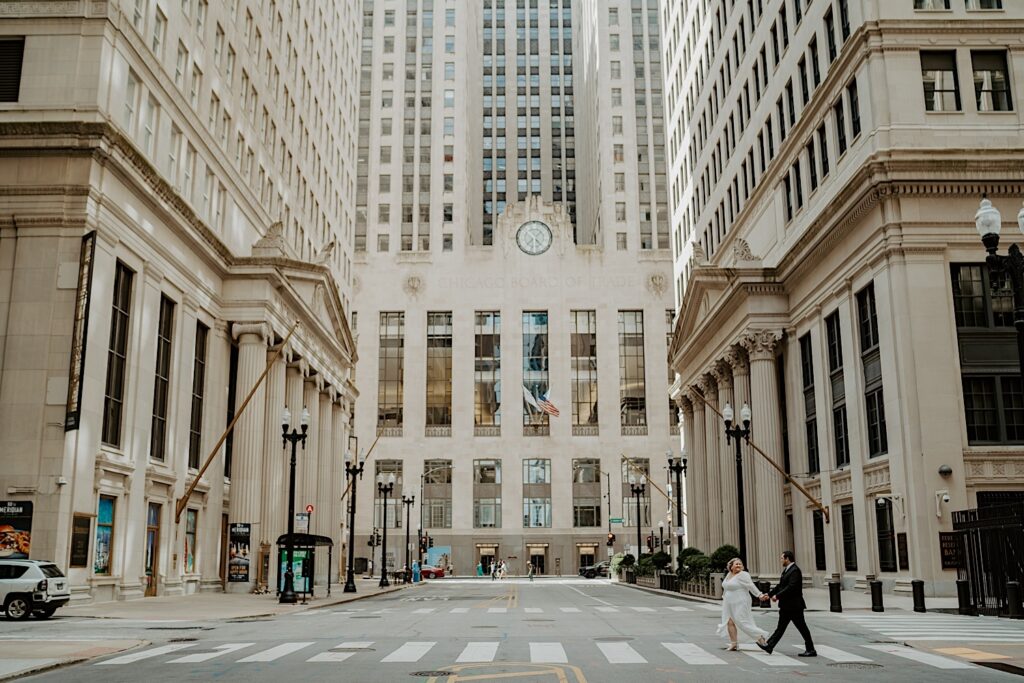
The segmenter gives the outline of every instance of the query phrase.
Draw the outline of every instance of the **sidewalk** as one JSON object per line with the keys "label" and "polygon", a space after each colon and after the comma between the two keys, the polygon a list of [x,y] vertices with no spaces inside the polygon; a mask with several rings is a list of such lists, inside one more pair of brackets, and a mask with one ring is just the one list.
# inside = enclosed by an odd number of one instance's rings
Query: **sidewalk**
{"label": "sidewalk", "polygon": [[286,605],[279,604],[277,594],[256,595],[244,593],[197,593],[193,595],[146,598],[128,601],[114,601],[67,607],[60,610],[57,615],[67,618],[130,619],[160,621],[196,621],[250,618],[276,616],[345,603],[412,587],[417,584],[400,584],[381,589],[378,585],[379,579],[357,579],[357,593],[343,593],[344,584],[332,584],[329,598],[324,587],[317,587],[317,596],[304,604]]}
{"label": "sidewalk", "polygon": [[0,647],[0,681],[15,679],[31,674],[53,669],[124,651],[145,644],[143,640],[107,640],[103,641],[75,640],[47,640],[34,638],[22,640],[3,640],[3,647]]}

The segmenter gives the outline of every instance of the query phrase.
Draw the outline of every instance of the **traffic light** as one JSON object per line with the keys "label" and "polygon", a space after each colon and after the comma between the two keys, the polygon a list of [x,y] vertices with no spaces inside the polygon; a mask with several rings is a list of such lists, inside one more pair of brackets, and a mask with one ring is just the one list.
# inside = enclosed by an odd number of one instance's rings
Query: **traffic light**
{"label": "traffic light", "polygon": [[615,538],[615,534],[613,533],[608,533],[607,538],[607,546],[610,547],[614,546]]}
{"label": "traffic light", "polygon": [[427,539],[428,544],[428,548],[433,548],[434,546],[434,540],[432,536],[428,536]]}
{"label": "traffic light", "polygon": [[653,549],[653,545],[654,541],[653,537],[649,534],[646,538],[646,545],[649,551]]}

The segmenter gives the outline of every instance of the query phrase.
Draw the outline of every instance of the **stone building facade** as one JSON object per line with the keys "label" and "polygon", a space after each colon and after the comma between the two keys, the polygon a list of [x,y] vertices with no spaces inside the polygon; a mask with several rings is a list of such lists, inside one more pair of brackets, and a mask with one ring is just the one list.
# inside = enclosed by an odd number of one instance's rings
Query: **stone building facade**
{"label": "stone building facade", "polygon": [[673,393],[684,413],[684,440],[691,464],[687,492],[691,539],[701,548],[737,538],[735,461],[713,408],[750,402],[754,443],[828,509],[828,517],[762,458],[745,448],[744,457],[749,563],[758,574],[775,575],[781,549],[793,547],[806,575],[817,585],[836,579],[849,588],[880,578],[888,590],[908,590],[911,579],[923,579],[930,594],[953,595],[956,575],[942,551],[941,534],[952,530],[951,512],[1024,497],[1024,450],[1017,430],[1020,383],[1012,328],[1007,326],[1008,292],[984,265],[985,253],[973,225],[982,194],[987,194],[1009,222],[1024,195],[1021,101],[1023,7],[1010,2],[887,2],[774,0],[748,3],[665,3],[664,14],[676,293],[680,309],[670,359],[679,376]]}
{"label": "stone building facade", "polygon": [[[108,600],[277,585],[276,539],[286,531],[287,461],[281,438],[281,411],[311,414],[308,440],[299,457],[298,502],[316,506],[310,531],[332,538],[341,557],[341,464],[356,392],[350,373],[357,357],[348,322],[354,209],[359,23],[349,3],[122,0],[111,2],[5,2],[0,32],[0,149],[0,496],[24,512],[20,522],[31,535],[31,557],[54,560],[69,573],[74,599]],[[266,369],[266,377],[243,411],[241,406]],[[318,559],[320,580],[327,578],[327,561]],[[234,429],[220,440],[237,413]]]}

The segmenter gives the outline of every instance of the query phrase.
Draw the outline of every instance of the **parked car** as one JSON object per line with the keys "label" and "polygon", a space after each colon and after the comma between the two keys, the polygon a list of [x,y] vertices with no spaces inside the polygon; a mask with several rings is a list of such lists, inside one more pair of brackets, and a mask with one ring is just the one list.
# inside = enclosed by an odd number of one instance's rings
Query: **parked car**
{"label": "parked car", "polygon": [[0,599],[8,619],[17,620],[27,619],[31,614],[41,619],[46,619],[52,616],[58,608],[68,603],[70,599],[70,590],[69,581],[54,563],[47,561],[24,559],[1,559],[0,564]]}
{"label": "parked car", "polygon": [[445,569],[441,567],[429,565],[423,565],[421,568],[421,576],[423,579],[442,578],[445,576]]}
{"label": "parked car", "polygon": [[609,576],[610,564],[607,560],[594,565],[579,568],[579,575],[589,579],[595,578],[599,576],[604,577]]}

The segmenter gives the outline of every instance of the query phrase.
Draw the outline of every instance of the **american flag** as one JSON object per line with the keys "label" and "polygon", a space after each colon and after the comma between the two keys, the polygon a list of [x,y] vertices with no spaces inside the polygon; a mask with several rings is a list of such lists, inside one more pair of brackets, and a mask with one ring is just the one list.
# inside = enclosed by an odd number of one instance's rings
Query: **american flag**
{"label": "american flag", "polygon": [[538,404],[541,410],[551,416],[555,417],[559,417],[560,413],[556,406],[550,401],[549,393],[545,393],[544,395],[537,399]]}

